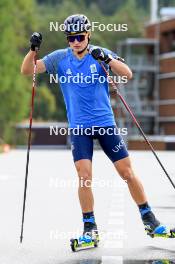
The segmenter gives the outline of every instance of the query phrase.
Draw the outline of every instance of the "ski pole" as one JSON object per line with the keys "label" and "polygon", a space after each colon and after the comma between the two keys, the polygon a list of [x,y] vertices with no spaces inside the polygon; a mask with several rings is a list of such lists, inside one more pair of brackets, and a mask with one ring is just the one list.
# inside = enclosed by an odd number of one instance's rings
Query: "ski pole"
{"label": "ski pole", "polygon": [[37,59],[37,50],[36,53],[34,57],[34,61],[33,76],[32,92],[31,101],[31,108],[30,113],[29,126],[28,143],[27,154],[26,167],[25,176],[24,193],[23,200],[23,204],[22,219],[21,228],[20,243],[22,243],[23,239],[24,221],[25,211],[26,203],[27,185],[28,181],[28,177],[29,159],[31,143],[31,139],[32,123],[33,118],[34,102],[35,91],[36,83],[36,77]]}
{"label": "ski pole", "polygon": [[116,92],[120,99],[131,116],[135,124],[141,133],[146,142],[150,148],[155,157],[163,170],[165,174],[169,180],[174,189],[175,189],[175,185],[168,173],[167,171],[160,160],[154,149],[152,145],[146,136],[143,130],[137,120],[135,116],[129,106],[126,102],[122,95],[120,93],[116,85],[113,80],[110,76],[109,73],[101,62],[99,62],[101,66],[105,72],[107,76],[111,82],[112,86]]}

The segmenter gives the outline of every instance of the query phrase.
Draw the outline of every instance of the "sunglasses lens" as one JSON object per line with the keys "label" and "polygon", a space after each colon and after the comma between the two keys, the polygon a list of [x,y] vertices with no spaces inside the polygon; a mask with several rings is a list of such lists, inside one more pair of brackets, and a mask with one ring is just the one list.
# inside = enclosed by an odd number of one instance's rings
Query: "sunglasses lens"
{"label": "sunglasses lens", "polygon": [[69,42],[74,42],[75,40],[75,36],[68,36],[67,38]]}
{"label": "sunglasses lens", "polygon": [[77,38],[78,41],[80,42],[85,40],[85,35],[78,35]]}
{"label": "sunglasses lens", "polygon": [[74,42],[75,40],[75,39],[79,42],[81,42],[85,40],[85,35],[77,35],[75,36],[68,36],[67,38],[69,42]]}

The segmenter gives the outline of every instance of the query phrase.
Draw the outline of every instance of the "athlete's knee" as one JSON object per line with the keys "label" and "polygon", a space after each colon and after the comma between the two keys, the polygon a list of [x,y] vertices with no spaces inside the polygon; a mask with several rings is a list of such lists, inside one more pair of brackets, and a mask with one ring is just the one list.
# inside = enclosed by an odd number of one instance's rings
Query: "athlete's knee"
{"label": "athlete's knee", "polygon": [[79,182],[79,186],[81,187],[85,187],[87,188],[91,187],[92,178],[92,174],[90,170],[86,168],[80,168],[78,171]]}
{"label": "athlete's knee", "polygon": [[121,172],[120,170],[120,175],[124,181],[128,183],[133,181],[133,180],[135,176],[131,166],[129,166],[125,167]]}

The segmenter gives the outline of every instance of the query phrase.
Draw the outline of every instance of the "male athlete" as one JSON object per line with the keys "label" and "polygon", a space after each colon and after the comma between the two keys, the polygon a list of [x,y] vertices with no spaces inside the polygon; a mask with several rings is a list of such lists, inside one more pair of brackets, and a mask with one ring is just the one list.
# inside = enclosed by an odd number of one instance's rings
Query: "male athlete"
{"label": "male athlete", "polygon": [[[108,81],[100,82],[98,78],[93,79],[93,74],[97,77],[107,77],[99,62],[103,63],[107,70],[111,69],[113,73],[119,76],[126,76],[128,80],[132,78],[132,73],[129,67],[124,63],[122,59],[108,49],[94,46],[89,44],[91,36],[91,26],[90,22],[86,16],[81,14],[76,14],[68,17],[64,22],[65,28],[65,33],[69,47],[64,49],[57,50],[47,55],[42,59],[37,60],[37,73],[59,74],[60,84],[66,107],[69,126],[71,128],[83,127],[83,133],[76,134],[72,133],[71,136],[72,152],[75,165],[80,182],[78,190],[79,198],[83,216],[84,228],[83,236],[79,239],[86,242],[87,234],[91,237],[95,234],[98,234],[94,213],[94,200],[92,190],[89,184],[92,180],[93,139],[98,139],[102,149],[108,157],[113,163],[116,170],[122,178],[127,184],[132,197],[139,209],[144,226],[147,232],[162,234],[167,232],[166,227],[157,220],[148,203],[148,201],[141,182],[134,172],[131,163],[127,149],[121,136],[116,133],[116,125],[112,108],[110,102]],[[39,49],[42,39],[41,34],[34,32],[30,40],[31,44],[31,49],[25,57],[21,69],[22,74],[28,75],[32,75],[34,64],[35,48]],[[74,82],[72,77],[79,75],[79,82]],[[61,76],[66,77],[67,82],[61,82]],[[116,146],[120,146],[116,152]],[[103,129],[104,134],[99,132]]]}

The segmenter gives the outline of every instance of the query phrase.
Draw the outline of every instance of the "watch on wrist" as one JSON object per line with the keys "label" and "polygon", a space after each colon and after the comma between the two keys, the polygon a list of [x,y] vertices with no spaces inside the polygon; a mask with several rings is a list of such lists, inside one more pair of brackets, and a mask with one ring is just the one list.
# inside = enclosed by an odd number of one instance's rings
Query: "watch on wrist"
{"label": "watch on wrist", "polygon": [[119,57],[117,57],[117,61],[118,60],[124,63],[125,63],[125,60],[123,58]]}
{"label": "watch on wrist", "polygon": [[105,61],[106,64],[108,64],[113,58],[111,54],[109,54],[108,53],[107,58]]}

